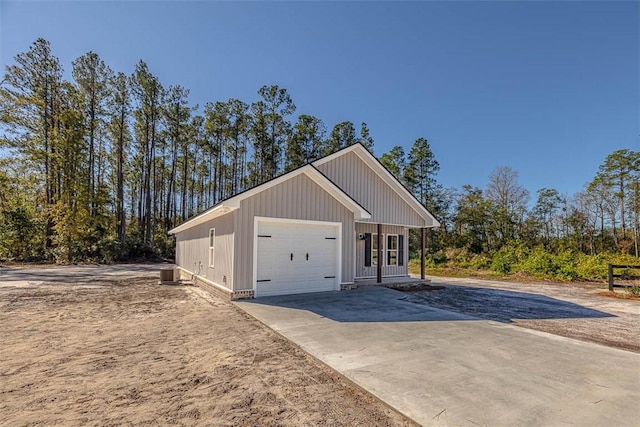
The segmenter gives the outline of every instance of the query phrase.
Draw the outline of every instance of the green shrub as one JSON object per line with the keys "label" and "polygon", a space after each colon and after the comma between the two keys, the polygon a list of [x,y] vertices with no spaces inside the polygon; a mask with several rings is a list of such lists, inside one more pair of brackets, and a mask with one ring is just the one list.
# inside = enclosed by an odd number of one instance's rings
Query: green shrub
{"label": "green shrub", "polygon": [[468,250],[465,248],[448,248],[443,252],[446,258],[446,262],[448,266],[453,267],[468,268],[468,265],[470,257]]}
{"label": "green shrub", "polygon": [[607,266],[610,262],[610,256],[606,254],[590,255],[578,254],[576,269],[577,278],[584,280],[588,280],[607,279]]}
{"label": "green shrub", "polygon": [[560,267],[554,256],[541,247],[535,247],[524,261],[517,264],[516,269],[537,277],[555,277]]}
{"label": "green shrub", "polygon": [[556,277],[563,280],[575,280],[579,278],[577,267],[577,255],[573,252],[569,250],[565,250],[556,256],[557,261],[559,268],[556,273]]}
{"label": "green shrub", "polygon": [[445,253],[441,251],[437,252],[432,254],[427,255],[425,258],[425,262],[428,267],[439,267],[444,265],[448,263],[448,259]]}
{"label": "green shrub", "polygon": [[485,270],[490,268],[492,264],[492,259],[484,255],[478,254],[474,255],[468,263],[470,268],[481,270]]}
{"label": "green shrub", "polygon": [[491,269],[497,272],[504,274],[511,273],[514,269],[515,265],[527,258],[528,252],[526,248],[521,242],[512,241],[498,250],[493,256],[491,262]]}
{"label": "green shrub", "polygon": [[512,267],[515,263],[508,255],[500,251],[493,255],[491,263],[491,270],[504,274],[510,273]]}

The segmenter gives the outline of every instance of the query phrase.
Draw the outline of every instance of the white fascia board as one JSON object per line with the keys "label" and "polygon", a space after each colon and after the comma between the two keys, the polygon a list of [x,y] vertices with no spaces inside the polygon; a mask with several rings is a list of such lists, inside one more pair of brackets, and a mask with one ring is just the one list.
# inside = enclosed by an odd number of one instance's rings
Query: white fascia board
{"label": "white fascia board", "polygon": [[311,165],[306,165],[295,170],[242,193],[237,196],[230,199],[225,203],[231,206],[235,206],[239,207],[240,201],[266,190],[301,174],[305,174],[334,198],[348,209],[354,213],[356,219],[366,219],[371,218],[371,214],[367,211],[314,167]]}
{"label": "white fascia board", "polygon": [[302,174],[306,175],[344,206],[354,213],[355,219],[371,219],[371,214],[367,211],[314,167],[311,165],[306,165],[286,174],[234,196],[169,231],[169,234],[174,234],[203,223],[237,209],[239,209],[241,201],[288,180]]}
{"label": "white fascia board", "polygon": [[[235,210],[240,206],[237,206],[233,203],[224,202],[224,203],[217,205],[212,208],[174,228],[169,230],[168,234],[173,235],[177,233],[206,222],[212,219],[219,217]],[[228,201],[232,201],[231,199]]]}
{"label": "white fascia board", "polygon": [[359,144],[354,144],[341,150],[335,152],[331,154],[314,161],[311,163],[315,166],[321,165],[341,156],[345,154],[355,150],[359,147],[364,148]]}
{"label": "white fascia board", "polygon": [[174,234],[205,222],[239,208],[241,201],[256,194],[280,183],[300,173],[301,169],[299,169],[289,174],[286,174],[248,190],[230,198],[182,224],[169,231],[169,234]]}

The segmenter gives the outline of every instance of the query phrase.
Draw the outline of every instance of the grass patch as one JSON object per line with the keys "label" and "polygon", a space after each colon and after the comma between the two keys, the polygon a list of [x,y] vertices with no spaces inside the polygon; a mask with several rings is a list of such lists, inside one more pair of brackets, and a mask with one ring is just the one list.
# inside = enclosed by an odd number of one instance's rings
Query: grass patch
{"label": "grass patch", "polygon": [[[636,264],[640,261],[633,256],[607,253],[592,256],[570,251],[563,251],[559,253],[552,253],[541,247],[529,249],[515,243],[505,246],[493,254],[471,254],[463,249],[449,249],[429,257],[425,260],[426,264],[426,273],[433,276],[464,277],[487,279],[522,281],[532,281],[541,280],[565,283],[570,282],[604,282],[607,278],[607,264]],[[409,261],[409,273],[420,274],[420,263],[417,258]],[[630,291],[640,293],[640,288],[635,291]]]}

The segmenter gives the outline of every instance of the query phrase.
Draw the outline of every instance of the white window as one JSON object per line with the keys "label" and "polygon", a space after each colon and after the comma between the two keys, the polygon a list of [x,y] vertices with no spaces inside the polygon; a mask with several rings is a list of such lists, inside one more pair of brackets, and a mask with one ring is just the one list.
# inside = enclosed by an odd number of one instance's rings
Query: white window
{"label": "white window", "polygon": [[214,268],[215,248],[215,228],[211,228],[209,232],[209,264],[210,268]]}
{"label": "white window", "polygon": [[371,265],[373,266],[377,266],[378,262],[378,235],[376,234],[372,234],[371,249],[372,247],[371,254]]}
{"label": "white window", "polygon": [[386,252],[387,256],[386,260],[386,264],[392,266],[398,266],[398,235],[389,234],[387,237],[387,250]]}
{"label": "white window", "polygon": [[[372,250],[371,251],[371,265],[373,266],[377,266],[378,264],[378,234],[372,234],[372,236],[371,241],[372,239],[371,246]],[[383,244],[382,248],[384,252],[384,233],[382,239]]]}

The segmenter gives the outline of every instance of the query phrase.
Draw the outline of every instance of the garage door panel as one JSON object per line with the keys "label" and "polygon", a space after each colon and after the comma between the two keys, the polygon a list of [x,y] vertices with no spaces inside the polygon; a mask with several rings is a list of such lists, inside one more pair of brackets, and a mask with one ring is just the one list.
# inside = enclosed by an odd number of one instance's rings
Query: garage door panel
{"label": "garage door panel", "polygon": [[338,246],[338,226],[331,224],[322,224],[266,222],[259,221],[257,229],[256,296],[276,295],[333,290],[337,288],[339,262],[337,258]]}

